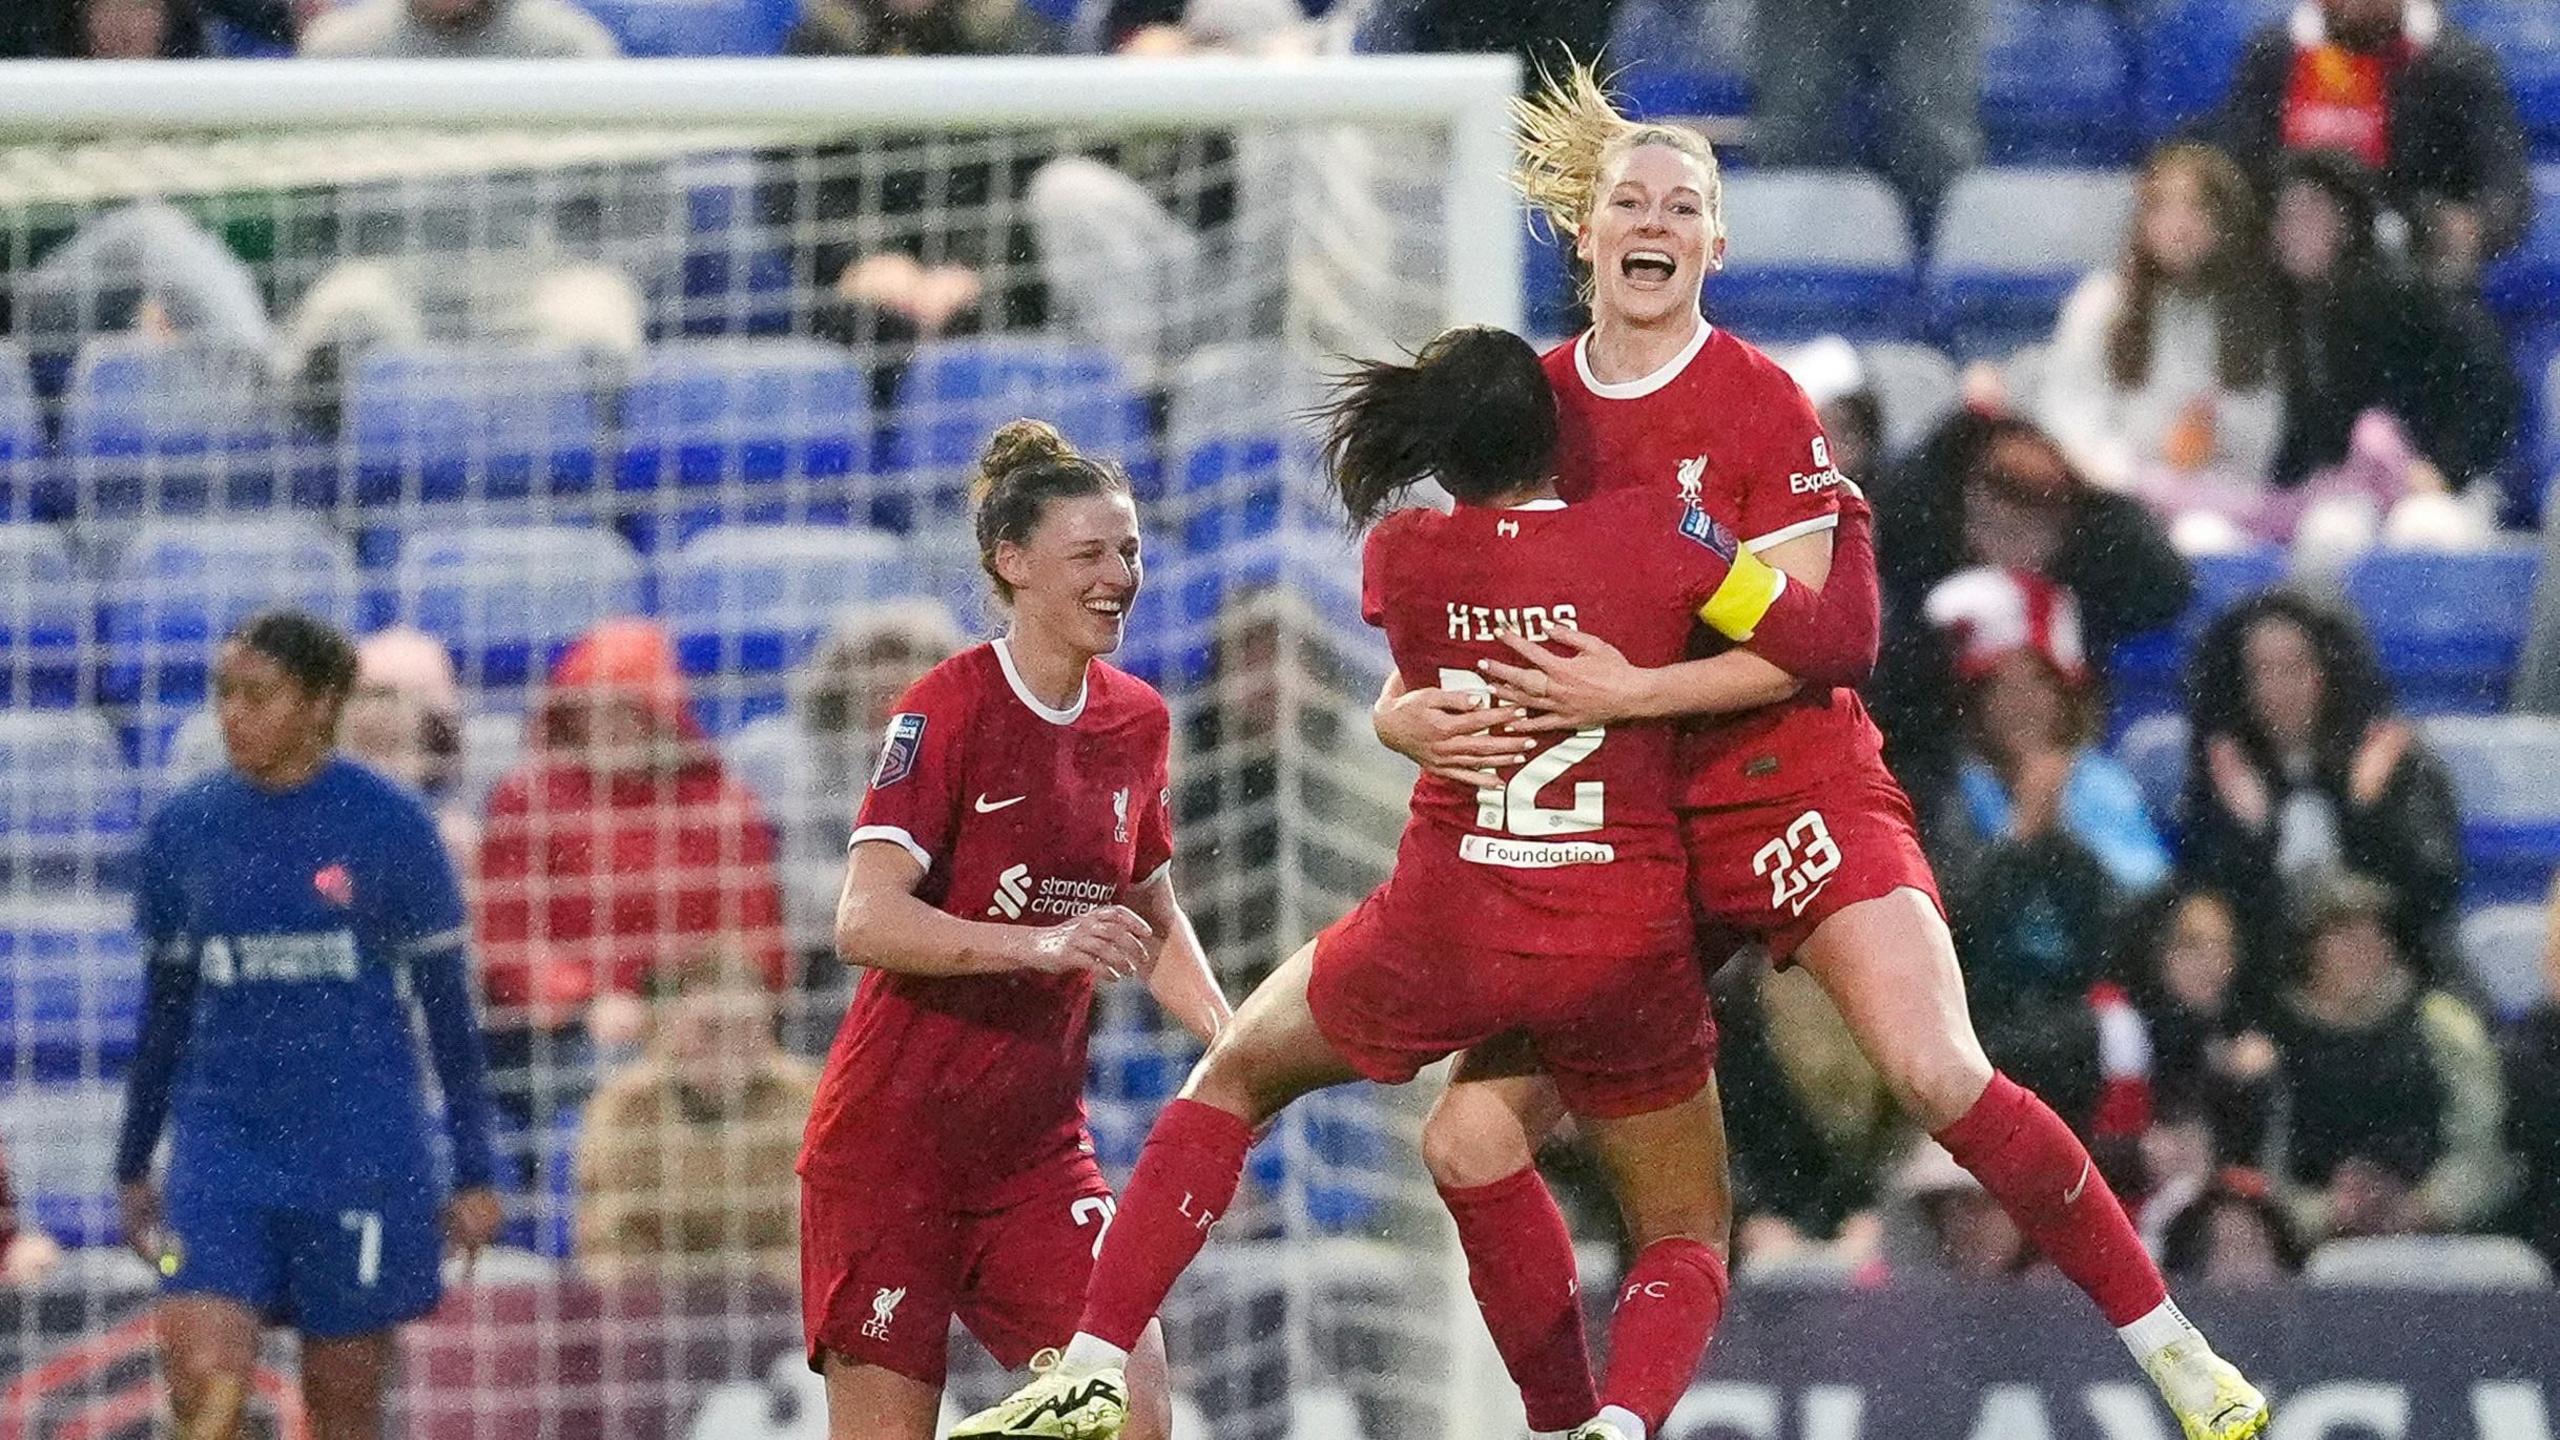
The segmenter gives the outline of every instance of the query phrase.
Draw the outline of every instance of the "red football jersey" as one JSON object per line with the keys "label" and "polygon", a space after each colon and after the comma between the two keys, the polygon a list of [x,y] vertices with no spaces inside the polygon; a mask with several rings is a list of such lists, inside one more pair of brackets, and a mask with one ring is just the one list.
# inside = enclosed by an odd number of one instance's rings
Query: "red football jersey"
{"label": "red football jersey", "polygon": [[[1117,901],[1165,869],[1173,848],[1167,807],[1169,716],[1162,698],[1143,682],[1098,661],[1089,667],[1082,697],[1063,712],[1043,706],[1020,681],[1003,639],[962,652],[925,674],[900,701],[850,839],[899,844],[926,867],[915,894],[948,915],[1040,928]],[[1083,1143],[1090,977],[1027,972],[963,977],[924,977],[875,971],[866,975],[834,1041],[811,1115],[798,1168],[810,1177],[983,1194]]]}
{"label": "red football jersey", "polygon": [[[1791,377],[1758,349],[1703,321],[1694,342],[1659,371],[1631,382],[1603,383],[1591,375],[1585,353],[1588,332],[1544,357],[1560,410],[1559,489],[1569,500],[1634,488],[1700,505],[1756,552],[1837,526],[1839,480],[1813,406]],[[1881,738],[1854,691],[1802,692],[1791,700],[1727,719],[1694,721],[1683,730],[1678,762],[1684,808],[1747,804],[1796,794],[1825,778],[1851,757],[1880,753]],[[1701,625],[1697,655],[1729,648]]]}
{"label": "red football jersey", "polygon": [[[1659,724],[1546,736],[1503,788],[1478,792],[1427,774],[1418,781],[1385,902],[1388,929],[1415,942],[1534,954],[1627,956],[1686,949],[1685,863],[1672,813],[1674,730]],[[1705,513],[1665,494],[1624,491],[1581,504],[1399,511],[1373,528],[1364,549],[1362,614],[1384,631],[1406,687],[1483,688],[1478,661],[1519,659],[1498,637],[1505,630],[1542,640],[1555,628],[1574,627],[1605,637],[1641,666],[1669,665],[1684,655],[1694,612],[1725,578],[1737,542]]]}

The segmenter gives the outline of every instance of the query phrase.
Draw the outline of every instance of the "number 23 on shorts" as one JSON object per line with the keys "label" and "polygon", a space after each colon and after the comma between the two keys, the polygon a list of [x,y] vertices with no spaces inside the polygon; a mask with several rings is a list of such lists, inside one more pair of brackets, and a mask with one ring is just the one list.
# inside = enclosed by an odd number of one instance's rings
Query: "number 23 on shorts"
{"label": "number 23 on shorts", "polygon": [[1807,811],[1795,819],[1783,833],[1762,846],[1753,856],[1753,873],[1771,881],[1771,910],[1786,907],[1799,918],[1824,883],[1840,868],[1841,854],[1820,811]]}

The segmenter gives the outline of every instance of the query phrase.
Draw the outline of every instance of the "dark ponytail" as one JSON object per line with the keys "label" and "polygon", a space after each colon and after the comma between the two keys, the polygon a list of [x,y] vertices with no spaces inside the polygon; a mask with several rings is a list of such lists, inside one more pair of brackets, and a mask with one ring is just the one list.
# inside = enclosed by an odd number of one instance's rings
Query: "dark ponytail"
{"label": "dark ponytail", "polygon": [[993,434],[982,453],[969,492],[980,562],[1000,599],[1011,602],[1013,589],[996,570],[996,553],[1000,542],[1027,543],[1051,500],[1099,494],[1129,494],[1130,483],[1116,466],[1078,453],[1052,424],[1026,417],[1010,421]]}
{"label": "dark ponytail", "polygon": [[1555,399],[1537,354],[1525,340],[1497,327],[1472,326],[1447,330],[1424,346],[1410,364],[1383,362],[1364,365],[1335,382],[1332,400],[1319,413],[1327,432],[1326,454],[1340,500],[1354,527],[1365,526],[1393,507],[1404,490],[1432,478],[1458,502],[1480,503],[1525,489],[1550,476],[1559,434]]}

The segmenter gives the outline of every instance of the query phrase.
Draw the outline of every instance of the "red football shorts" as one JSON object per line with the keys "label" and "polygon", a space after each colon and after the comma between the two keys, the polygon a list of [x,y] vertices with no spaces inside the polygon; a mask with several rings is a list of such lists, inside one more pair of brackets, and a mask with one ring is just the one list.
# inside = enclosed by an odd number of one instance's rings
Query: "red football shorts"
{"label": "red football shorts", "polygon": [[897,1186],[868,1187],[850,1179],[802,1180],[801,1267],[805,1339],[812,1369],[830,1352],[938,1387],[945,1378],[950,1320],[956,1316],[1004,1368],[1019,1369],[1041,1348],[1065,1344],[1076,1328],[1089,1272],[1114,1208],[1110,1190],[1090,1154],[1068,1152],[1038,1173],[1006,1183],[1002,1201],[980,1209]]}
{"label": "red football shorts", "polygon": [[1687,1099],[1704,1086],[1713,1068],[1715,1038],[1702,981],[1690,953],[1676,952],[1631,959],[1523,955],[1461,946],[1419,944],[1388,933],[1378,892],[1318,935],[1308,998],[1318,1027],[1340,1055],[1364,1077],[1389,1085],[1408,1082],[1425,1066],[1508,1033],[1525,1034],[1570,1109],[1603,1119],[1646,1113]]}
{"label": "red football shorts", "polygon": [[1699,932],[1698,954],[1717,963],[1739,946],[1757,941],[1783,966],[1822,922],[1846,907],[1907,887],[1918,890],[1943,914],[1944,908],[1931,867],[1922,853],[1910,801],[1881,766],[1852,771],[1791,801],[1682,812],[1683,842],[1689,858],[1691,897]]}

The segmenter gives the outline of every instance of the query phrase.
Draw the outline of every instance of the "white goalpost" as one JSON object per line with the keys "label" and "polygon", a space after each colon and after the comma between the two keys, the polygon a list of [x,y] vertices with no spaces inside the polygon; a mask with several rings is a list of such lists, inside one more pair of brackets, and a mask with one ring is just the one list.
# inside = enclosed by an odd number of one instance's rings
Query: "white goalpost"
{"label": "white goalpost", "polygon": [[[992,632],[959,495],[974,450],[1001,420],[1039,414],[1130,469],[1141,496],[1149,570],[1123,658],[1173,705],[1179,882],[1235,995],[1385,874],[1412,775],[1367,733],[1385,649],[1357,618],[1358,554],[1326,504],[1306,415],[1329,359],[1388,355],[1456,322],[1519,325],[1524,223],[1507,181],[1513,61],[1491,57],[0,65],[0,1077],[0,1136],[24,1213],[72,1251],[48,1283],[1,1306],[0,1432],[149,1433],[145,1268],[117,1248],[109,1154],[141,981],[126,918],[140,815],[221,757],[205,704],[209,649],[237,618],[277,602],[321,610],[356,632],[422,631],[454,666],[411,750],[467,876],[490,795],[539,748],[554,662],[599,622],[638,615],[668,634],[704,741],[759,804],[776,851],[718,884],[779,891],[792,981],[775,1003],[788,1048],[818,1054],[846,1002],[826,923],[888,651]],[[672,1062],[602,1008],[566,1015],[492,967],[485,996],[506,1123],[510,1245],[407,1344],[398,1422],[419,1437],[820,1436],[786,1256],[615,1233],[589,1195],[589,1097],[619,1073]],[[1262,1146],[1234,1215],[1166,1313],[1189,1440],[1454,1440],[1523,1430],[1413,1143],[1425,1095],[1352,1087],[1301,1104]],[[1138,994],[1097,1004],[1092,1114],[1115,1180],[1191,1055]],[[263,1435],[298,1434],[282,1353],[251,1408]],[[788,1162],[710,1209],[735,1223],[789,1192]],[[538,976],[570,961],[538,933],[505,960]],[[593,875],[478,877],[557,899]],[[954,1369],[955,1402],[979,1400],[1003,1382],[981,1362]],[[667,1144],[748,1143],[745,1120]],[[663,955],[724,937],[668,932],[645,939]]]}

